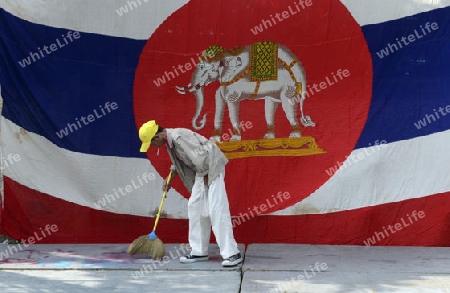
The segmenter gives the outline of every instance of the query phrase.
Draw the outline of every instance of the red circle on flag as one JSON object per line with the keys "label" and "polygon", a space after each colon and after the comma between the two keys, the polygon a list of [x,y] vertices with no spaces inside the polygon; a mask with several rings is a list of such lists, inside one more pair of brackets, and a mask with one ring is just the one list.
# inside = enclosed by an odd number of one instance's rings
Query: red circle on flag
{"label": "red circle on flag", "polygon": [[[361,28],[340,0],[318,1],[295,1],[289,0],[267,1],[210,1],[192,0],[168,17],[150,37],[141,54],[136,73],[134,88],[134,107],[137,129],[146,121],[154,119],[165,128],[188,128],[193,130],[191,123],[196,107],[193,94],[181,95],[175,90],[175,86],[185,86],[189,84],[200,54],[211,45],[219,45],[226,49],[250,45],[263,41],[269,41],[284,45],[299,59],[305,70],[309,94],[304,103],[304,112],[316,123],[314,127],[302,127],[302,137],[312,137],[324,153],[301,156],[285,156],[277,155],[231,159],[226,169],[226,185],[232,216],[256,210],[265,214],[291,206],[313,193],[329,179],[338,162],[344,161],[354,148],[365,124],[371,99],[373,73],[370,53]],[[245,100],[240,103],[239,121],[250,127],[243,128],[242,141],[262,139],[266,131],[264,100]],[[205,127],[197,132],[210,139],[214,129],[215,95],[220,85],[217,81],[204,87],[204,104],[201,116],[207,112],[207,121]],[[156,157],[156,150],[153,146],[147,154],[151,162],[164,179],[167,175],[171,164],[166,152]],[[281,106],[275,113],[276,138],[289,137],[291,127]],[[230,133],[232,128],[227,107],[223,119],[223,133]],[[180,181],[176,179],[172,186],[188,199],[189,194]],[[281,193],[289,196],[273,198]]]}

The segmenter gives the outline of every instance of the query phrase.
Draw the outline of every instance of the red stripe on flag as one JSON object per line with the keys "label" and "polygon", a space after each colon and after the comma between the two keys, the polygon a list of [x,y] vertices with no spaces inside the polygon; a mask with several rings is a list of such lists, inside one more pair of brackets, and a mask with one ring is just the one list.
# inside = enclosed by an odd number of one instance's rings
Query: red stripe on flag
{"label": "red stripe on flag", "polygon": [[[369,245],[416,246],[450,246],[450,196],[449,192],[426,197],[353,210],[320,215],[282,216],[257,216],[235,226],[235,237],[238,243],[293,243],[312,244],[365,245],[369,238],[375,241]],[[153,227],[154,219],[150,218],[118,214],[96,210],[59,199],[27,188],[10,179],[5,177],[5,207],[1,214],[0,232],[16,239],[25,239],[34,235],[47,225],[57,225],[58,231],[42,239],[39,243],[129,243],[139,236],[149,233]],[[157,231],[158,236],[166,243],[186,243],[188,238],[188,220],[168,219],[161,219]]]}

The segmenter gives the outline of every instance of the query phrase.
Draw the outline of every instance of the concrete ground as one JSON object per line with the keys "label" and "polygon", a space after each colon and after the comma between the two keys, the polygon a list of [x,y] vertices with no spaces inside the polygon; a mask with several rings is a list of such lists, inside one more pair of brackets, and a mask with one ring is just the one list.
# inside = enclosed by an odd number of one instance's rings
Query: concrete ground
{"label": "concrete ground", "polygon": [[[210,245],[210,261],[191,264],[180,264],[179,257],[187,252],[186,244],[166,244],[166,256],[161,262],[144,255],[130,257],[126,253],[128,244],[100,245],[53,245],[37,244],[26,247],[22,245],[0,245],[0,292],[125,292],[223,292],[227,293],[240,292],[270,292],[274,293],[297,292],[355,293],[364,292],[443,292],[450,293],[450,248],[426,247],[376,247],[278,244],[254,244],[247,246],[244,263],[234,268],[223,268],[220,264],[222,260],[217,245]],[[240,250],[244,253],[244,246],[240,244]]]}

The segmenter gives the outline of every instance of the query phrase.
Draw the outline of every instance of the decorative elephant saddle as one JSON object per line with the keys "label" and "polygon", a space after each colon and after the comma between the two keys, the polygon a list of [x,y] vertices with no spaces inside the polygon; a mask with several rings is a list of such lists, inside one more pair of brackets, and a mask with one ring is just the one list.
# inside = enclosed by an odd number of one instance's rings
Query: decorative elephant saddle
{"label": "decorative elephant saddle", "polygon": [[[277,64],[278,60],[278,44],[274,42],[263,41],[255,43],[250,46],[250,80],[253,82],[275,80],[277,80],[278,76]],[[233,56],[240,54],[246,47],[237,47],[227,50],[219,45],[211,45],[204,51],[204,58],[210,61],[219,60],[223,54],[228,53]]]}
{"label": "decorative elephant saddle", "polygon": [[260,81],[277,80],[278,74],[277,66],[278,56],[278,44],[274,42],[258,42],[251,45],[250,52],[250,60],[251,64],[250,69],[251,77],[251,81]]}

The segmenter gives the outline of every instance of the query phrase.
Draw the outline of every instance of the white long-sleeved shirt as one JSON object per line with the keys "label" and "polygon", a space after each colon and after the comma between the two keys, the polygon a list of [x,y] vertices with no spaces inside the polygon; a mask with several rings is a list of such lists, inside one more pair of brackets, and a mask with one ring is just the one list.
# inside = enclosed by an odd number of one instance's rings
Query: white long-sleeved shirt
{"label": "white long-sleeved shirt", "polygon": [[225,170],[225,166],[229,161],[216,144],[207,139],[201,135],[185,128],[175,128],[171,129],[166,128],[167,138],[168,142],[167,147],[169,155],[173,164],[171,169],[179,175],[185,186],[192,193],[192,187],[196,176],[204,176],[208,175],[208,186],[222,172]]}

